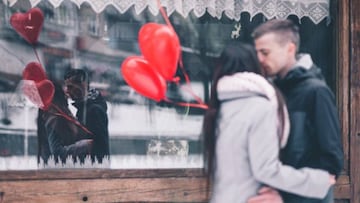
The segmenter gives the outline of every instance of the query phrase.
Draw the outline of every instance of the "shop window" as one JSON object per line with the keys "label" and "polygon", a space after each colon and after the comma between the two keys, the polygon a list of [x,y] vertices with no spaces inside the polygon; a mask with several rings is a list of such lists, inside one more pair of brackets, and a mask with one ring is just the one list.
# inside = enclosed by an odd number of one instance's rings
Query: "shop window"
{"label": "shop window", "polygon": [[[196,8],[184,15],[178,12],[172,12],[169,19],[180,40],[184,72],[179,65],[176,72],[180,82],[167,82],[166,96],[170,101],[155,101],[140,94],[125,82],[120,66],[128,56],[141,55],[138,40],[138,32],[145,23],[151,22],[165,24],[164,16],[153,10],[159,10],[155,3],[142,10],[136,4],[125,8],[115,3],[107,5],[101,1],[90,1],[78,5],[72,1],[62,1],[59,6],[42,0],[35,5],[27,1],[0,1],[0,55],[2,63],[0,67],[0,97],[1,101],[0,118],[0,170],[24,170],[50,168],[103,168],[116,169],[139,168],[203,168],[201,132],[204,109],[191,105],[200,101],[208,102],[212,71],[216,60],[225,45],[237,41],[252,43],[251,33],[254,28],[269,18],[277,17],[290,18],[300,26],[301,34],[301,51],[310,52],[315,62],[322,68],[329,83],[334,88],[334,61],[330,60],[334,54],[333,32],[333,23],[321,6],[312,8],[317,15],[305,17],[291,13],[287,16],[280,16],[280,11],[276,14],[240,12],[236,13],[226,12],[215,13],[210,9]],[[99,90],[107,104],[110,158],[100,163],[86,158],[84,163],[74,162],[71,158],[65,160],[64,164],[50,163],[53,159],[45,164],[40,155],[41,147],[38,137],[38,129],[45,126],[37,126],[38,106],[27,99],[22,90],[24,83],[22,75],[26,65],[34,61],[40,62],[45,71],[47,78],[63,84],[65,74],[70,68],[86,70],[90,87]],[[8,23],[12,14],[16,12],[25,12],[33,6],[40,8],[44,14],[44,23],[37,44],[32,46],[19,35]],[[69,99],[69,110],[75,115],[76,110]],[[186,84],[186,76],[190,77],[190,84]],[[295,6],[303,6],[298,3],[294,3]]]}

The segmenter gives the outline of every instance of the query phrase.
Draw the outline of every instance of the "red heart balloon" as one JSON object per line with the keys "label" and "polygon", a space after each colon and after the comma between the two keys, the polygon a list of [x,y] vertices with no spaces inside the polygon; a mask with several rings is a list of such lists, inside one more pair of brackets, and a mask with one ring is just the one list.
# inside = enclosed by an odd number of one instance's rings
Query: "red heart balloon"
{"label": "red heart balloon", "polygon": [[160,24],[154,23],[146,23],[146,24],[142,26],[139,32],[138,40],[140,45],[146,45],[146,42],[150,40],[151,40],[152,35],[155,30],[160,28],[161,26]]}
{"label": "red heart balloon", "polygon": [[44,110],[47,110],[51,103],[55,92],[55,88],[53,84],[50,80],[43,80],[38,83],[36,83],[36,86],[42,101],[42,106],[39,107]]}
{"label": "red heart balloon", "polygon": [[126,82],[140,94],[154,100],[158,102],[165,98],[166,90],[166,83],[164,79],[155,71],[152,68],[149,64],[147,60],[139,56],[130,56],[125,59],[121,66],[121,71],[124,78]]}
{"label": "red heart balloon", "polygon": [[171,81],[175,75],[180,54],[180,44],[179,39],[177,35],[173,29],[168,26],[154,23],[147,23],[140,29],[139,34],[139,43],[140,49],[144,57],[166,80]]}
{"label": "red heart balloon", "polygon": [[27,41],[31,44],[35,44],[36,43],[42,27],[44,18],[42,11],[38,8],[33,8],[28,11],[29,12],[23,13],[15,13],[11,16],[10,21],[10,23],[15,30]]}
{"label": "red heart balloon", "polygon": [[54,86],[52,82],[48,80],[43,80],[37,83],[31,80],[25,80],[24,79],[22,88],[23,92],[28,99],[35,105],[39,108],[44,109],[42,110],[47,110],[51,103],[55,92]]}
{"label": "red heart balloon", "polygon": [[47,79],[45,71],[42,67],[40,63],[34,62],[30,62],[32,63],[27,64],[24,70],[23,71],[23,79],[26,80],[31,80],[35,81],[35,83],[39,82],[43,80]]}

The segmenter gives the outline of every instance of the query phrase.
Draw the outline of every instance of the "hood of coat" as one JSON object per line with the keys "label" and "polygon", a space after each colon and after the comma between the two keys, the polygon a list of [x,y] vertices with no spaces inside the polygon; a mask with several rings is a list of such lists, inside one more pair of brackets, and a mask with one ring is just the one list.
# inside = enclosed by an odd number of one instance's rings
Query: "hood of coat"
{"label": "hood of coat", "polygon": [[[219,79],[217,86],[218,99],[222,102],[237,99],[244,99],[250,97],[259,96],[267,98],[271,104],[274,108],[278,109],[278,101],[274,87],[262,76],[254,73],[248,72],[241,72],[229,76],[225,76]],[[282,137],[280,143],[280,147],[284,147],[287,143],[290,125],[288,119],[288,115],[287,111],[286,106],[283,106],[284,111],[284,115],[283,115],[285,119],[284,126],[280,127],[280,119],[278,119],[278,129],[283,128]]]}
{"label": "hood of coat", "polygon": [[287,74],[284,78],[278,78],[274,81],[277,86],[281,87],[292,86],[309,78],[317,78],[321,80],[324,80],[321,70],[321,69],[314,65],[314,64],[310,55],[308,54],[301,54],[298,56],[298,60],[297,62],[294,66]]}
{"label": "hood of coat", "polygon": [[276,94],[274,89],[268,81],[262,76],[254,73],[248,72],[243,72],[239,73],[236,73],[232,75],[223,77],[219,79],[217,86],[218,98],[221,101],[230,100],[238,98],[248,97],[255,96],[261,96],[265,97],[270,100],[271,103],[275,106],[277,106]]}

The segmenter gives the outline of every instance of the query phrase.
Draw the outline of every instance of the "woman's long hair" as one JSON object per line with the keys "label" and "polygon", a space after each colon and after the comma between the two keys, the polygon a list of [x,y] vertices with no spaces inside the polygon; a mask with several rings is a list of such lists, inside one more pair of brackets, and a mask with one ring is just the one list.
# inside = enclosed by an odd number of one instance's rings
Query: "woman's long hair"
{"label": "woman's long hair", "polygon": [[[210,100],[209,99],[208,109],[205,113],[203,127],[204,149],[204,163],[205,169],[208,175],[208,178],[212,177],[213,172],[216,141],[216,136],[215,131],[216,131],[218,111],[220,106],[220,103],[218,99],[217,87],[218,81],[221,77],[234,74],[240,72],[252,72],[264,76],[264,72],[259,63],[257,56],[256,51],[252,45],[241,43],[233,43],[227,46],[226,46],[219,58],[218,63],[214,71],[212,80]],[[278,91],[277,94],[280,109],[278,107],[279,114],[283,115],[283,108],[284,102]],[[281,125],[283,122],[281,120]]]}
{"label": "woman's long hair", "polygon": [[[48,112],[39,108],[38,112],[37,123],[37,127],[38,149],[38,163],[40,163],[40,159],[41,157],[46,165],[47,161],[50,155],[50,150],[48,142],[48,136],[45,129],[45,123],[49,116]],[[56,105],[62,108],[63,109],[67,109],[67,105],[68,105],[66,97],[64,92],[60,83],[54,80],[52,80],[52,82],[54,86],[54,94],[51,105]]]}
{"label": "woman's long hair", "polygon": [[205,147],[204,146],[205,165],[205,169],[209,176],[212,174],[214,160],[216,135],[215,134],[218,111],[220,104],[217,93],[217,88],[218,80],[222,77],[227,75],[231,75],[238,72],[252,72],[263,75],[262,70],[258,61],[255,49],[250,45],[245,44],[241,43],[231,43],[224,49],[219,58],[213,74],[211,89],[210,98],[207,111],[205,113],[203,127],[203,135]]}

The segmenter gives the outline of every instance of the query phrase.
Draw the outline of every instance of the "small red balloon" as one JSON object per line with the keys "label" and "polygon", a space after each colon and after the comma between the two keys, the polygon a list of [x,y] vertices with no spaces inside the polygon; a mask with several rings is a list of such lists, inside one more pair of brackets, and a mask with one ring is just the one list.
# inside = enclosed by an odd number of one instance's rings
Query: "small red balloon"
{"label": "small red balloon", "polygon": [[168,81],[172,81],[177,69],[177,66],[181,51],[179,39],[176,33],[173,29],[166,25],[159,24],[153,23],[148,23],[143,25],[139,32],[139,43],[140,49],[145,59]]}
{"label": "small red balloon", "polygon": [[54,86],[52,82],[48,80],[43,80],[37,83],[31,80],[24,80],[23,83],[22,89],[25,96],[36,106],[46,111],[51,104],[55,91]]}
{"label": "small red balloon", "polygon": [[121,71],[125,81],[136,91],[140,94],[144,96],[154,100],[158,102],[165,98],[166,90],[167,89],[165,80],[155,71],[153,69],[150,65],[147,60],[142,57],[138,56],[130,56],[125,59],[121,66]]}
{"label": "small red balloon", "polygon": [[41,109],[46,110],[47,110],[49,106],[50,106],[53,99],[54,93],[55,93],[55,89],[53,83],[49,80],[43,80],[37,83],[36,84],[37,89],[41,98],[42,104],[40,107]]}
{"label": "small red balloon", "polygon": [[38,8],[33,8],[28,11],[29,12],[23,13],[15,13],[11,16],[10,21],[10,23],[15,30],[28,42],[32,45],[36,43],[41,30],[43,25],[44,17],[42,11]]}
{"label": "small red balloon", "polygon": [[26,80],[31,80],[35,81],[35,83],[39,82],[43,80],[47,79],[45,71],[42,67],[40,63],[34,62],[30,62],[32,63],[27,64],[24,70],[23,71],[23,79]]}

